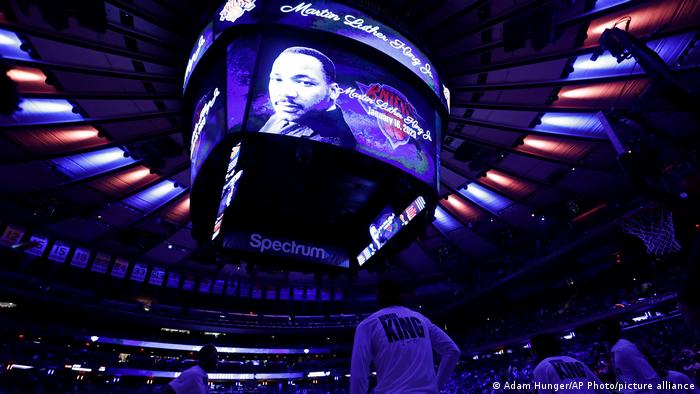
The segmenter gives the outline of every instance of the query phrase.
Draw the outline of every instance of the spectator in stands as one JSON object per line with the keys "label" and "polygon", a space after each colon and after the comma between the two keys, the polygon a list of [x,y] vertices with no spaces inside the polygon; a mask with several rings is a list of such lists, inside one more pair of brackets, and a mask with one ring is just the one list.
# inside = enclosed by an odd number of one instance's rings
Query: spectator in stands
{"label": "spectator in stands", "polygon": [[[613,365],[616,377],[619,382],[630,384],[652,384],[654,388],[661,380],[656,372],[635,344],[625,339],[621,338],[621,328],[618,320],[607,320],[601,325],[602,333],[602,339],[606,341],[611,347]],[[647,391],[623,390],[623,393],[627,394],[649,392]]]}
{"label": "spectator in stands", "polygon": [[[351,361],[350,394],[364,394],[368,392],[368,377],[370,370],[370,362],[375,364],[377,376],[377,384],[374,393],[438,393],[440,388],[448,381],[459,359],[461,352],[457,346],[446,333],[421,314],[401,305],[401,287],[397,282],[386,280],[379,284],[377,292],[378,303],[382,309],[363,320],[356,329]],[[433,350],[441,356],[439,369],[436,377]]]}
{"label": "spectator in stands", "polygon": [[677,386],[665,386],[670,388],[666,391],[669,394],[700,394],[700,390],[693,380],[683,373],[678,371],[668,369],[661,366],[657,359],[651,357],[647,357],[650,364],[659,375],[662,380]]}
{"label": "spectator in stands", "polygon": [[200,349],[198,356],[199,361],[198,364],[184,371],[174,380],[164,387],[162,394],[206,394],[209,392],[208,379],[208,373],[214,371],[218,363],[218,353],[215,345],[207,344]]}
{"label": "spectator in stands", "polygon": [[[561,355],[561,349],[558,340],[554,334],[541,334],[534,336],[531,340],[531,346],[537,357],[539,363],[535,368],[533,373],[534,377],[534,381],[548,386],[557,387],[562,384],[565,385],[570,382],[578,383],[582,386],[570,390],[564,389],[551,389],[547,388],[538,390],[538,394],[549,394],[557,391],[562,394],[573,393],[583,394],[590,393],[605,393],[609,394],[610,392],[604,388],[601,380],[585,365],[580,361],[572,357]],[[593,387],[588,386],[592,383]]]}

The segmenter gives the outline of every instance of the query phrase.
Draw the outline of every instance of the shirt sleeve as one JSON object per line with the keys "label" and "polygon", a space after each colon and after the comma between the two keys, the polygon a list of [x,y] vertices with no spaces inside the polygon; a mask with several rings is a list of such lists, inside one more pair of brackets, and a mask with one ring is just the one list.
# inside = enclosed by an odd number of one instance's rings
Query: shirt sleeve
{"label": "shirt sleeve", "polygon": [[428,325],[432,347],[440,356],[440,363],[437,375],[438,383],[438,387],[442,387],[448,380],[455,368],[459,359],[461,352],[458,347],[446,333],[434,324],[430,323]]}
{"label": "shirt sleeve", "polygon": [[[558,377],[553,379],[550,375],[550,373],[554,372],[549,364],[539,364],[533,372],[533,381],[541,383],[553,383],[559,381]],[[553,390],[545,389],[538,389],[537,392],[539,394],[554,394]]]}
{"label": "shirt sleeve", "polygon": [[368,335],[366,325],[360,324],[357,328],[355,333],[351,361],[350,394],[367,394],[369,383],[368,374],[369,376],[369,367],[372,360],[371,351],[371,340]]}
{"label": "shirt sleeve", "polygon": [[197,388],[195,380],[197,378],[190,373],[184,372],[177,378],[169,383],[170,387],[178,394],[185,393],[190,393],[197,392]]}

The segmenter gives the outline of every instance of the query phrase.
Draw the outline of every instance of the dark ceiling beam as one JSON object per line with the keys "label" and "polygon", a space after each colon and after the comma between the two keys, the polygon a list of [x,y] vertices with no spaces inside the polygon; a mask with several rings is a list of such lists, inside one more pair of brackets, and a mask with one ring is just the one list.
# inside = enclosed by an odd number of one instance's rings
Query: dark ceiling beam
{"label": "dark ceiling beam", "polygon": [[[54,185],[25,193],[21,193],[25,195],[38,194],[36,193],[47,194],[56,190],[61,189],[80,184],[84,184],[104,177],[108,177],[117,173],[137,167],[145,164],[144,160],[136,160],[135,162],[103,172],[98,173],[82,178],[74,179]],[[52,165],[46,163],[47,167]]]}
{"label": "dark ceiling beam", "polygon": [[186,25],[192,21],[183,19],[179,20],[168,21],[132,5],[120,0],[105,0],[105,2],[128,13],[140,18],[161,28],[169,31],[184,41],[183,35],[179,32],[175,30],[173,25]]}
{"label": "dark ceiling beam", "polygon": [[[474,205],[480,210],[488,213],[488,215],[499,220],[508,225],[515,228],[521,227],[505,219],[497,212],[493,211],[466,197],[451,187],[447,186],[451,191],[461,199],[468,202],[469,204]],[[471,231],[467,222],[463,221],[459,215],[452,213],[450,210],[443,206],[443,208],[461,224],[467,229]],[[498,195],[503,196],[503,193],[495,191],[495,190],[485,185],[479,184],[479,185],[490,190]],[[482,237],[479,233],[474,233],[487,240],[489,239]],[[517,202],[509,198],[513,204]],[[490,239],[488,243],[492,243]],[[439,200],[438,203],[442,206]],[[512,204],[507,207],[513,206]],[[444,166],[444,163],[441,164]]]}
{"label": "dark ceiling beam", "polygon": [[548,87],[557,87],[577,85],[585,85],[630,80],[635,79],[646,78],[648,74],[641,72],[630,74],[594,77],[584,78],[566,78],[542,81],[505,82],[499,83],[494,83],[465,85],[453,88],[453,91],[458,92],[491,91],[526,89]]}
{"label": "dark ceiling beam", "polygon": [[[599,46],[585,47],[545,53],[536,53],[521,59],[514,59],[498,63],[468,67],[468,68],[451,72],[449,76],[460,76],[483,73],[509,68],[547,62],[555,60],[566,59],[592,53]],[[478,56],[479,53],[495,49],[500,47],[503,43],[489,43],[474,47],[466,51],[459,52],[440,59],[445,64],[449,64],[461,58]]]}
{"label": "dark ceiling beam", "polygon": [[[446,18],[442,20],[437,23],[430,29],[426,29],[423,33],[424,36],[434,35],[436,31],[449,25],[458,19],[470,13],[476,11],[480,7],[487,4],[490,0],[475,0],[475,1],[463,8],[458,11],[452,13]],[[425,15],[426,16],[430,15],[427,12]]]}
{"label": "dark ceiling beam", "polygon": [[121,195],[113,197],[106,202],[107,204],[116,203],[124,200],[145,190],[166,179],[173,177],[183,171],[189,168],[189,159],[187,161],[162,174],[157,178],[140,187]]}
{"label": "dark ceiling beam", "polygon": [[80,99],[103,100],[180,100],[182,95],[178,92],[93,92],[79,92],[71,91],[69,92],[61,91],[59,92],[20,92],[20,97],[33,98],[59,98],[80,100]]}
{"label": "dark ceiling beam", "polygon": [[[560,21],[557,26],[559,30],[582,23],[587,23],[596,18],[640,3],[630,2],[624,2],[622,3],[611,6],[598,10],[591,10],[567,19]],[[453,61],[458,58],[477,55],[483,52],[503,47],[504,43],[501,39],[500,41],[496,41],[455,53],[442,59],[445,61]],[[561,56],[565,58],[570,56]]]}
{"label": "dark ceiling beam", "polygon": [[[416,272],[412,270],[406,262],[402,261],[398,264],[395,264],[398,268],[407,274],[410,278],[412,282],[414,282],[418,280],[418,276]],[[434,263],[434,259],[429,255],[431,254],[427,254],[427,255],[433,263],[437,266],[438,265]]]}
{"label": "dark ceiling beam", "polygon": [[[457,133],[449,131],[445,134],[473,144],[512,154],[518,155],[567,167],[572,167],[583,168],[594,171],[610,173],[615,172],[610,169],[591,166],[584,163],[567,161],[543,155],[535,154],[518,150],[510,146],[503,146],[477,139],[470,136],[461,135]],[[449,148],[443,147],[443,149],[452,152]]]}
{"label": "dark ceiling beam", "polygon": [[[520,59],[509,60],[504,62],[463,68],[449,73],[451,77],[470,75],[523,66],[530,65],[561,59],[565,59],[592,53],[600,47],[596,45],[585,48],[576,48],[569,50],[546,53],[540,55],[532,54],[524,58]],[[647,42],[653,40],[665,38],[685,33],[698,31],[700,25],[693,25],[679,28],[671,28],[661,30],[648,37],[643,37],[640,41]],[[472,56],[476,54],[470,52],[463,55],[453,55],[447,58],[441,58],[443,64],[448,64],[458,58],[464,56]]]}
{"label": "dark ceiling beam", "polygon": [[[176,234],[181,230],[186,227],[190,220],[188,216],[188,219],[184,220],[183,222],[176,225],[161,236],[156,239],[152,244],[148,246],[144,249],[143,253],[140,254],[140,258],[149,253],[158,246],[163,243]],[[190,250],[190,251],[180,262],[184,262],[184,259],[191,257],[193,253],[190,249],[179,245],[174,246],[179,248]],[[163,262],[158,264],[151,264],[162,266]]]}
{"label": "dark ceiling beam", "polygon": [[38,59],[26,60],[3,58],[2,62],[18,66],[29,67],[88,75],[103,76],[114,78],[137,80],[149,82],[157,82],[174,84],[179,85],[179,78],[173,75],[168,75],[156,74],[148,72],[138,72],[122,70],[110,69],[82,66],[71,64],[62,64],[50,62]]}
{"label": "dark ceiling beam", "polygon": [[161,39],[145,33],[140,32],[122,25],[119,25],[108,21],[107,29],[125,36],[131,38],[145,42],[165,48],[175,52],[183,52],[183,48],[167,40]]}
{"label": "dark ceiling beam", "polygon": [[[82,215],[93,216],[97,212],[105,207],[107,207],[112,204],[118,203],[147,189],[164,180],[172,177],[185,170],[189,167],[189,162],[182,164],[163,174],[151,181],[135,189],[120,195],[108,197],[108,199],[95,208],[90,208],[89,211],[82,212]],[[95,190],[99,193],[104,194],[98,190]],[[86,184],[85,186],[89,188]],[[108,225],[110,224],[104,223]]]}
{"label": "dark ceiling beam", "polygon": [[[157,212],[173,203],[185,195],[189,193],[189,188],[183,188],[183,190],[171,199],[145,213],[139,217],[126,224],[115,226],[117,225],[112,225],[108,231],[92,241],[92,243],[97,244],[110,238],[115,236],[117,232],[136,226],[147,219],[151,218]],[[186,220],[179,225],[187,224],[187,220]],[[161,181],[166,178],[159,178],[159,181]],[[164,241],[160,241],[154,245],[159,244]]]}
{"label": "dark ceiling beam", "polygon": [[420,25],[424,19],[432,14],[436,10],[445,3],[445,0],[435,0],[431,1],[417,0],[409,0],[409,5],[405,8],[407,8],[407,12],[410,16],[413,25],[412,27],[417,30],[416,26]]}
{"label": "dark ceiling beam", "polygon": [[[503,90],[526,89],[546,87],[556,87],[578,85],[584,85],[604,83],[637,79],[648,78],[648,74],[644,72],[636,72],[628,74],[605,76],[583,78],[559,79],[544,81],[504,82],[506,83],[493,83],[466,85],[453,88],[453,91],[458,92],[486,91],[497,90]],[[676,68],[670,68],[674,74],[682,74],[696,72],[700,69],[700,65],[692,65]]]}
{"label": "dark ceiling beam", "polygon": [[[199,12],[199,9],[190,7],[193,5],[191,3],[185,6],[184,4],[174,4],[168,0],[158,0],[159,5],[168,10],[182,19],[191,19],[195,12]],[[207,4],[207,9],[221,6],[224,2],[211,2],[211,4]],[[214,11],[210,11],[212,12],[205,13],[202,15],[212,15]],[[187,9],[184,8],[187,6]]]}
{"label": "dark ceiling beam", "polygon": [[0,131],[5,130],[16,130],[35,129],[39,127],[56,126],[58,127],[96,124],[113,123],[128,121],[134,121],[158,118],[179,117],[181,112],[177,111],[159,111],[156,112],[133,114],[99,117],[85,118],[80,120],[58,121],[50,121],[26,124],[6,126],[0,127]]}
{"label": "dark ceiling beam", "polygon": [[512,104],[492,103],[478,102],[478,103],[463,101],[453,101],[451,106],[453,110],[458,108],[463,109],[472,109],[495,110],[508,111],[541,112],[563,112],[586,113],[597,113],[601,108],[591,108],[563,106],[560,107],[548,106],[544,104],[540,105]]}
{"label": "dark ceiling beam", "polygon": [[538,180],[519,173],[515,173],[509,170],[503,168],[496,163],[490,164],[490,168],[496,170],[505,174],[512,177],[519,178],[523,180],[537,185],[542,188],[546,188],[553,189],[560,193],[565,194],[565,198],[580,197],[582,196],[571,190],[563,188],[555,184],[543,182]]}
{"label": "dark ceiling beam", "polygon": [[[430,260],[435,267],[437,267],[439,271],[445,275],[448,275],[450,271],[449,267],[447,266],[438,258],[433,257],[429,251],[427,250],[419,239],[416,239],[415,242],[417,246],[421,249]],[[419,280],[417,276],[414,272],[409,270],[412,274],[412,280],[414,281]],[[408,270],[408,264],[405,263],[400,265]]]}
{"label": "dark ceiling beam", "polygon": [[[456,189],[443,182],[440,184],[450,191],[443,197],[441,197],[441,200],[448,196],[451,196],[467,202],[467,204],[472,205],[478,210],[485,213],[489,216],[489,220],[493,221],[497,219],[499,221],[512,226],[512,225],[498,216],[480,206],[480,205],[470,200],[464,196]],[[489,243],[493,245],[496,245],[489,236],[478,231],[478,226],[469,227],[469,225],[475,223],[466,222],[458,215],[454,214],[439,201],[438,202],[446,212],[447,211],[458,221],[475,234]]]}
{"label": "dark ceiling beam", "polygon": [[650,0],[638,0],[636,1],[631,1],[623,2],[598,9],[593,9],[562,20],[558,22],[557,27],[562,28],[573,26],[583,23],[587,23],[597,18],[616,12],[630,8],[633,8],[646,2],[650,2]]}
{"label": "dark ceiling beam", "polygon": [[[456,36],[450,37],[446,37],[436,40],[437,47],[441,48],[451,44],[469,35],[485,30],[505,21],[535,8],[546,4],[550,2],[550,0],[535,0],[522,4],[518,4],[517,8],[509,8],[506,12],[490,18],[477,25],[458,32]],[[440,28],[448,25],[459,17],[454,18],[450,18],[439,25]],[[428,36],[430,33],[426,33]]]}
{"label": "dark ceiling beam", "polygon": [[68,151],[55,151],[47,154],[39,155],[32,155],[29,152],[30,157],[24,159],[14,160],[4,160],[0,159],[0,165],[20,164],[24,164],[37,161],[50,160],[73,155],[86,153],[128,144],[135,143],[172,135],[181,133],[181,128],[171,128],[166,130],[147,132],[149,133],[140,134],[128,138],[108,140],[105,144],[77,149]]}
{"label": "dark ceiling beam", "polygon": [[105,43],[96,42],[88,40],[75,38],[63,34],[59,34],[41,29],[27,27],[0,21],[0,27],[18,33],[29,36],[31,41],[31,36],[40,38],[76,47],[124,57],[131,59],[162,65],[172,66],[173,64],[177,64],[177,59],[145,54],[140,51],[136,52],[124,48],[112,46]]}
{"label": "dark ceiling beam", "polygon": [[608,141],[608,137],[594,137],[570,135],[566,135],[549,132],[545,132],[541,130],[530,128],[511,126],[503,124],[497,124],[470,119],[451,115],[448,120],[455,123],[497,130],[506,131],[522,134],[526,134],[539,135],[549,137],[553,137],[568,140],[593,141]]}

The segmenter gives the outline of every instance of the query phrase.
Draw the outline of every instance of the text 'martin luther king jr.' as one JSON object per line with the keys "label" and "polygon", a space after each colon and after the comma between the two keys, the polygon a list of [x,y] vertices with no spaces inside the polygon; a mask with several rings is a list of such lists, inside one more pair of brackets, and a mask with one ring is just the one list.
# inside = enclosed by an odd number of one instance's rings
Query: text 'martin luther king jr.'
{"label": "text 'martin luther king jr.'", "polygon": [[336,79],[335,65],[327,56],[315,49],[303,47],[290,47],[281,52],[272,65],[269,83],[269,97],[275,112],[259,131],[264,132],[299,137],[332,144],[353,150],[356,145],[355,137],[345,120],[342,112],[336,101],[341,91]]}

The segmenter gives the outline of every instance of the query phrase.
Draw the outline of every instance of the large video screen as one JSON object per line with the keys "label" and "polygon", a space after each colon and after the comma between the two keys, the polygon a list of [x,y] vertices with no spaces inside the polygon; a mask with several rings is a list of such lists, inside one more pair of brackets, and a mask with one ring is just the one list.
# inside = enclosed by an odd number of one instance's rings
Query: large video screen
{"label": "large video screen", "polygon": [[425,209],[426,205],[425,199],[421,196],[419,196],[397,216],[390,207],[385,208],[375,220],[369,225],[369,231],[372,242],[357,256],[358,263],[361,267],[373,256],[392,238],[403,228],[409,224],[417,215]]}
{"label": "large video screen", "polygon": [[226,97],[224,61],[220,60],[214,63],[210,69],[210,73],[203,78],[193,93],[193,107],[190,133],[190,144],[191,180],[193,183],[201,167],[209,155],[225,136],[227,123],[225,107]]}
{"label": "large video screen", "polygon": [[221,34],[232,27],[253,24],[261,22],[286,25],[301,28],[325,31],[346,37],[377,49],[391,57],[417,76],[428,86],[445,106],[449,106],[449,94],[447,88],[442,84],[436,69],[425,54],[407,38],[391,27],[358,10],[331,0],[317,0],[313,2],[291,2],[287,0],[226,0],[214,14],[212,23],[208,26],[192,49],[190,59],[196,58],[195,63],[208,48],[211,37],[218,39]]}
{"label": "large video screen", "polygon": [[[195,112],[192,129],[192,182],[212,148],[229,132],[264,132],[314,140],[357,151],[395,166],[432,186],[437,188],[438,150],[443,125],[441,117],[448,103],[449,90],[441,84],[438,71],[422,51],[401,33],[359,10],[328,0],[309,2],[290,2],[286,0],[229,0],[222,3],[195,42],[189,58],[185,78],[186,92]],[[225,131],[220,126],[221,117],[225,118]]]}
{"label": "large video screen", "polygon": [[[436,113],[427,100],[408,84],[395,76],[395,72],[347,51],[317,40],[301,39],[285,39],[275,37],[267,39],[260,52],[246,130],[297,137],[326,143],[357,151],[391,164],[430,184],[436,182],[436,146],[440,124]],[[229,74],[241,75],[243,71],[233,69],[234,63],[229,61]]]}

